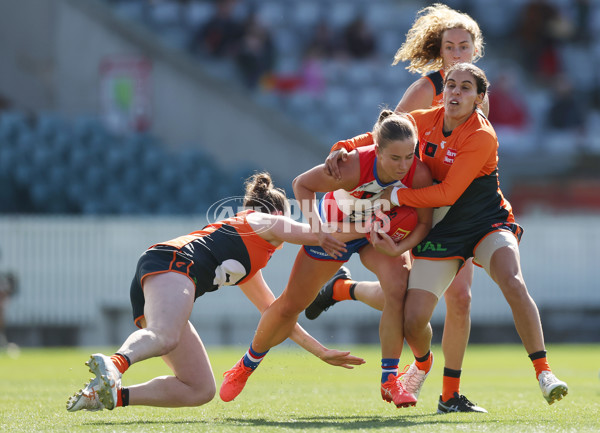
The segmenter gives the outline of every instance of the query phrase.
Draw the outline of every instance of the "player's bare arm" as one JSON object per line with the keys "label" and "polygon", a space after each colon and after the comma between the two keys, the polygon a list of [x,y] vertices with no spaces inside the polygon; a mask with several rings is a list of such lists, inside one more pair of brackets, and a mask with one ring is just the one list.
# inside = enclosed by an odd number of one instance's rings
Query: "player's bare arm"
{"label": "player's bare arm", "polygon": [[434,91],[430,83],[424,79],[419,79],[412,83],[406,91],[394,110],[397,113],[407,113],[416,110],[429,108],[432,104],[434,96]]}
{"label": "player's bare arm", "polygon": [[[350,352],[344,352],[328,348],[324,346],[307,332],[297,323],[296,324],[289,338],[303,348],[320,359],[331,365],[352,369],[354,365],[360,365],[365,363],[364,359],[351,355]],[[264,279],[261,271],[258,271],[253,278],[239,286],[242,291],[246,296],[257,308],[261,314],[270,306],[275,299],[275,296]]]}
{"label": "player's bare arm", "polygon": [[348,159],[340,164],[341,179],[339,180],[327,175],[324,170],[322,165],[316,166],[295,178],[293,182],[293,187],[296,199],[299,201],[302,211],[312,229],[319,238],[319,245],[329,254],[333,257],[339,257],[342,251],[346,252],[344,244],[329,233],[329,229],[325,227],[319,216],[317,208],[316,192],[327,192],[339,189],[350,189],[356,186],[360,178],[359,161],[358,154],[354,152],[349,155]]}

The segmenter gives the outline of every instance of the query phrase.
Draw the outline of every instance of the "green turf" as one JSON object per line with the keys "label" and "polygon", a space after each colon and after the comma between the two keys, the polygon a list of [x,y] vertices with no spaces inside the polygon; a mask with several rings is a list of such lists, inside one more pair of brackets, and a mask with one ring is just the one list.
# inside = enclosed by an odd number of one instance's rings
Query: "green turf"
{"label": "green turf", "polygon": [[[26,349],[16,359],[0,352],[0,431],[20,432],[49,431],[189,432],[194,431],[219,432],[355,432],[411,431],[429,432],[600,432],[600,345],[549,345],[549,360],[556,374],[570,385],[569,396],[549,407],[541,396],[532,367],[522,347],[515,345],[471,345],[465,361],[461,391],[474,401],[489,410],[490,414],[436,414],[437,399],[441,389],[442,356],[438,347],[434,348],[437,358],[434,368],[423,389],[416,408],[398,409],[382,401],[379,394],[380,356],[377,346],[354,346],[353,353],[364,357],[368,363],[353,370],[331,367],[299,349],[284,347],[274,349],[250,380],[244,392],[234,402],[224,403],[217,398],[207,405],[197,408],[167,409],[143,407],[118,408],[112,411],[67,413],[65,409],[65,401],[90,375],[83,363],[94,349]],[[137,383],[169,372],[159,358],[134,365],[124,376],[124,385]],[[246,348],[208,348],[218,385],[222,373],[237,361]]]}

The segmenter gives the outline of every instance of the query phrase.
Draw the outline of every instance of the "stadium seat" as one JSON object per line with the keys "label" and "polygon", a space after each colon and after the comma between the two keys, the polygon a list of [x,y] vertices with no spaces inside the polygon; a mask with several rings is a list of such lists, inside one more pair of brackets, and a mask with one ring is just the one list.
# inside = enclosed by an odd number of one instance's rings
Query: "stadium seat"
{"label": "stadium seat", "polygon": [[214,5],[210,2],[197,0],[193,0],[188,2],[183,15],[183,22],[188,29],[192,31],[198,29],[212,17],[214,13]]}
{"label": "stadium seat", "polygon": [[142,22],[145,20],[147,12],[146,7],[146,2],[141,1],[137,0],[119,0],[114,6],[114,8],[116,15],[123,19],[125,19],[134,22]]}
{"label": "stadium seat", "polygon": [[336,112],[340,110],[347,110],[351,105],[352,93],[352,89],[342,85],[338,86],[330,86],[326,89],[322,98],[321,99],[321,104],[324,108],[331,113]]}
{"label": "stadium seat", "polygon": [[261,1],[256,6],[257,19],[268,28],[273,29],[286,26],[287,21],[287,5],[283,2],[279,0],[272,0],[268,1]]}
{"label": "stadium seat", "polygon": [[9,112],[3,112],[0,116],[0,139],[7,140],[14,144],[20,135],[30,131],[30,126],[29,128],[27,117],[24,113],[13,111]]}
{"label": "stadium seat", "polygon": [[148,15],[149,23],[152,27],[160,31],[161,29],[170,28],[181,25],[182,23],[183,10],[182,6],[179,2],[172,0],[162,0],[158,2],[150,2],[149,5]]}
{"label": "stadium seat", "polygon": [[291,115],[297,119],[302,116],[306,115],[316,109],[316,102],[315,97],[311,94],[304,92],[299,91],[291,94],[285,98],[285,107]]}
{"label": "stadium seat", "polygon": [[346,85],[354,89],[359,89],[365,86],[369,86],[375,83],[378,71],[381,65],[377,63],[373,63],[369,61],[353,61],[345,70],[343,76]]}
{"label": "stadium seat", "polygon": [[295,1],[291,7],[290,23],[299,29],[313,28],[322,17],[321,2],[318,0],[306,0],[304,1]]}
{"label": "stadium seat", "polygon": [[357,2],[349,1],[342,1],[338,0],[330,4],[328,8],[328,22],[333,29],[338,29],[342,28],[352,21],[356,17],[359,12],[357,6]]}

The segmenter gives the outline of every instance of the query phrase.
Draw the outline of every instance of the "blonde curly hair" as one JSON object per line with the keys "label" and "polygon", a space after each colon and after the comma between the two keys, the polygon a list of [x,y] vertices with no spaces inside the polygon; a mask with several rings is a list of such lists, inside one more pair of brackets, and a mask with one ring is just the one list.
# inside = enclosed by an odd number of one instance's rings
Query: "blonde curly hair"
{"label": "blonde curly hair", "polygon": [[467,14],[457,11],[443,4],[437,3],[420,10],[417,14],[417,18],[408,32],[405,41],[395,54],[393,66],[402,61],[411,61],[406,68],[410,71],[424,75],[430,72],[439,70],[443,68],[443,60],[440,54],[443,32],[450,29],[463,29],[470,33],[475,47],[475,52],[472,62],[476,61],[483,56],[483,35],[476,21]]}

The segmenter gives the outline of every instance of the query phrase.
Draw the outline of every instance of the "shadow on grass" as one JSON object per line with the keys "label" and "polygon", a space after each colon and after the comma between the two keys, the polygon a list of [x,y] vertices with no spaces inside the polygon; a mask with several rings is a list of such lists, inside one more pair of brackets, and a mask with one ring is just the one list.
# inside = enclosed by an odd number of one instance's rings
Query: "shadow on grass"
{"label": "shadow on grass", "polygon": [[[188,419],[153,421],[155,420],[103,421],[86,422],[85,425],[121,425],[152,424],[170,424],[174,425],[185,424],[203,424],[215,426],[219,425],[228,426],[276,427],[303,430],[334,428],[341,430],[351,430],[390,427],[406,427],[424,425],[468,423],[464,418],[456,419],[436,414],[417,414],[412,415],[393,417],[361,416],[328,416],[296,417],[290,416],[289,420],[279,420],[262,418],[232,417],[192,420]],[[475,422],[482,421],[478,416]]]}
{"label": "shadow on grass", "polygon": [[233,417],[223,419],[223,423],[235,423],[240,425],[255,426],[286,427],[286,428],[303,430],[328,428],[336,428],[342,430],[351,430],[375,428],[390,427],[405,427],[422,425],[441,424],[453,424],[457,422],[464,423],[464,420],[459,421],[435,414],[418,414],[393,417],[363,416],[345,416],[341,417],[335,416],[323,416],[301,417],[292,418],[288,420],[271,420],[258,418],[254,419],[233,418]]}

